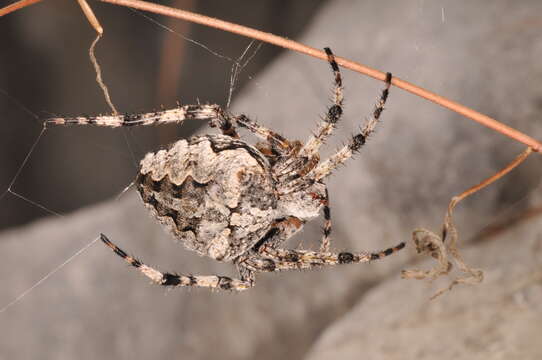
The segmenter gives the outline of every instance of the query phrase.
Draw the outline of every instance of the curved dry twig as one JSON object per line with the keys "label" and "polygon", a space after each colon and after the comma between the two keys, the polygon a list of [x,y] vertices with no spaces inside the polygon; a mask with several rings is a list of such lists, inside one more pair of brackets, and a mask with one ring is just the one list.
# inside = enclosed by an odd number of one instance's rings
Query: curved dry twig
{"label": "curved dry twig", "polygon": [[454,209],[458,203],[473,194],[483,189],[504,176],[525,161],[532,152],[532,148],[526,148],[522,153],[500,171],[451,199],[444,220],[442,232],[442,237],[428,230],[422,228],[414,230],[412,240],[418,253],[429,255],[437,260],[437,264],[428,270],[412,269],[402,271],[402,277],[406,279],[414,279],[421,280],[425,279],[434,280],[442,276],[448,275],[452,269],[452,262],[455,263],[459,271],[462,275],[456,277],[447,287],[436,292],[430,299],[433,299],[452,289],[455,285],[462,284],[475,284],[480,283],[483,279],[483,271],[479,269],[473,268],[466,264],[461,255],[457,246],[459,235],[458,231],[453,222],[453,213]]}

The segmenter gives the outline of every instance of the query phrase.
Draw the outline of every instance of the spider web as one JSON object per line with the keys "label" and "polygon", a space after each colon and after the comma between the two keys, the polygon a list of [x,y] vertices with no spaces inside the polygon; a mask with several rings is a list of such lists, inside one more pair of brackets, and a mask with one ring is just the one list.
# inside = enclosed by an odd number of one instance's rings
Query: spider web
{"label": "spider web", "polygon": [[[24,157],[4,190],[0,195],[0,202],[9,197],[15,200],[24,202],[33,207],[40,210],[45,214],[64,218],[63,212],[54,209],[47,205],[47,200],[43,201],[34,200],[29,196],[15,189],[16,185],[24,171],[28,168],[32,158],[35,154],[37,149],[50,130],[42,123],[46,117],[37,114],[4,89],[0,89],[0,93],[15,107],[28,114],[36,124],[40,125],[41,129],[27,150]],[[129,9],[134,13],[140,16],[148,22],[172,35],[179,41],[184,41],[188,44],[198,47],[214,57],[220,60],[230,64],[227,92],[224,101],[226,108],[230,105],[238,85],[242,73],[258,53],[262,44],[255,41],[245,40],[248,44],[236,58],[222,54],[199,41],[195,40],[136,10]],[[91,247],[100,238],[97,236],[86,243],[66,259],[49,271],[42,277],[6,304],[0,304],[0,314],[15,305],[31,292]],[[123,154],[123,158],[129,160],[135,172],[140,154],[136,155],[134,148],[139,148],[138,140],[128,129],[121,129],[123,142],[129,155]],[[90,59],[96,70],[98,84],[103,90],[105,99],[113,112],[117,111],[115,105],[109,98],[107,83],[107,79],[102,80],[100,61],[100,55],[94,56],[94,47],[99,41],[98,37],[90,48]],[[131,183],[118,193],[117,199],[131,187]],[[105,151],[115,151],[114,149],[94,144],[94,147],[103,147]],[[96,87],[96,82],[91,85]]]}

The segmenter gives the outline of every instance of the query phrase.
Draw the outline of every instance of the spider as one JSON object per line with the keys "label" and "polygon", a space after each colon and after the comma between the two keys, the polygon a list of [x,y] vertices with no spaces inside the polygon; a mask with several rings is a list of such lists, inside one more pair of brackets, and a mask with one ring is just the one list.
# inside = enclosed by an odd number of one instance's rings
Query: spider
{"label": "spider", "polygon": [[[343,112],[342,78],[333,53],[329,48],[324,48],[334,76],[333,102],[313,135],[305,142],[291,141],[251,120],[246,115],[234,115],[216,105],[187,105],[157,112],[140,114],[48,119],[47,124],[66,125],[95,125],[112,127],[176,123],[189,119],[208,120],[210,126],[219,128],[223,134],[198,136],[175,142],[166,149],[146,154],[142,161],[135,183],[144,204],[150,211],[186,248],[219,261],[235,263],[239,272],[239,279],[222,276],[183,275],[158,271],[128,254],[102,234],[100,239],[118,255],[157,284],[165,286],[184,286],[241,291],[254,286],[256,273],[311,268],[341,264],[360,263],[383,258],[403,248],[405,243],[377,252],[345,252],[335,253],[330,251],[331,217],[328,192],[324,179],[362,147],[377,125],[387,99],[392,76],[387,72],[386,84],[370,118],[357,134],[342,148],[322,163],[317,151],[332,133]],[[282,244],[303,228],[306,222],[318,216],[323,209],[324,227],[319,251],[285,249]],[[245,128],[263,140],[253,146],[240,139],[236,128]]]}

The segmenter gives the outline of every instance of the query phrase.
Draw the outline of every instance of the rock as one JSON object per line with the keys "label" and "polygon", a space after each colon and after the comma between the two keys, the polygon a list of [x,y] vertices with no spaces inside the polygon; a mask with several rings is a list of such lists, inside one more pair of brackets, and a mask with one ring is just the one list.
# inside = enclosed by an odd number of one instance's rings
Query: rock
{"label": "rock", "polygon": [[[428,295],[446,284],[441,281],[427,289],[412,280],[406,281],[394,276],[369,291],[355,306],[352,310],[327,329],[311,349],[305,359],[312,360],[336,358],[345,359],[389,360],[398,359],[517,359],[533,360],[542,358],[542,346],[539,335],[542,331],[542,218],[539,217],[512,228],[497,236],[475,245],[464,251],[464,257],[485,271],[485,280],[480,286],[459,286],[430,302]],[[419,267],[429,267],[426,262]]]}

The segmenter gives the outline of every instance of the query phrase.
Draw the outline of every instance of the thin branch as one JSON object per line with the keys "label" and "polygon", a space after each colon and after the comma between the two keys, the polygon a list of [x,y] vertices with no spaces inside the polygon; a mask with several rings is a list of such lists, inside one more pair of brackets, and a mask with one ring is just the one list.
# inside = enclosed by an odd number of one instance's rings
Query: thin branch
{"label": "thin branch", "polygon": [[[96,31],[99,35],[103,34],[103,29],[86,0],[77,0],[81,8],[87,19],[91,25]],[[0,9],[0,17],[24,8],[44,0],[21,0],[17,2]]]}
{"label": "thin branch", "polygon": [[102,90],[106,101],[109,106],[113,112],[114,116],[118,114],[118,112],[112,101],[108,89],[108,88],[104,82],[102,77],[101,68],[96,58],[95,53],[95,47],[99,40],[101,39],[102,35],[98,33],[98,35],[91,45],[89,49],[89,56],[92,64],[93,64],[96,74],[96,80],[98,84]]}
{"label": "thin branch", "polygon": [[26,7],[42,1],[43,0],[21,0],[17,2],[9,5],[3,8],[0,8],[0,17],[1,17],[10,13]]}
{"label": "thin branch", "polygon": [[[302,53],[327,61],[327,55],[322,51],[279,36],[232,23],[190,12],[161,5],[138,0],[97,0],[99,1],[128,7],[189,21],[245,36]],[[392,85],[424,98],[458,113],[500,133],[516,140],[530,147],[537,152],[542,151],[542,144],[533,138],[472,109],[438,95],[399,78],[393,76]],[[386,73],[349,60],[341,57],[336,57],[337,63],[344,67],[385,82]]]}
{"label": "thin branch", "polygon": [[484,180],[480,183],[468,189],[459,195],[453,197],[449,207],[452,209],[456,206],[455,205],[467,197],[477,192],[486,187],[497,180],[501,178],[522,163],[531,153],[533,149],[531,148],[527,148],[511,162],[504,168],[497,173]]}
{"label": "thin branch", "polygon": [[91,25],[100,36],[103,34],[103,29],[101,25],[95,15],[93,11],[88,4],[86,0],[77,0],[81,8],[87,19]]}

